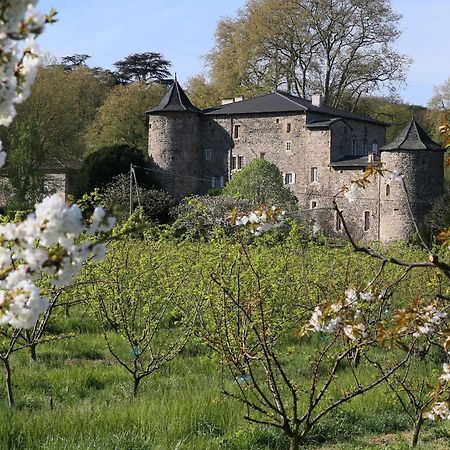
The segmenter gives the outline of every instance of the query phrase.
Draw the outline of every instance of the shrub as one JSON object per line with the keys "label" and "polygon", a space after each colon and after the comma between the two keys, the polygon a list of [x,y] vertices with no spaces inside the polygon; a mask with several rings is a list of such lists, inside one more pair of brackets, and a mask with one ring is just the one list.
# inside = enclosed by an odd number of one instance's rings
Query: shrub
{"label": "shrub", "polygon": [[[135,186],[133,186],[132,205],[133,210],[140,205],[141,206],[146,220],[162,223],[167,223],[169,220],[169,212],[175,204],[174,200],[168,193],[154,189],[148,189],[138,185],[137,192]],[[129,212],[130,194],[129,175],[121,174],[113,178],[113,180],[102,190],[102,196],[105,206],[109,206],[113,205],[115,209],[115,215],[118,220],[126,218]]]}
{"label": "shrub", "polygon": [[[88,192],[92,192],[95,188],[101,188],[111,182],[114,176],[121,174],[128,173],[130,169],[130,164],[142,167],[146,165],[145,158],[141,151],[133,147],[126,145],[116,145],[109,147],[105,147],[87,156],[84,160],[76,181],[76,196],[79,197]],[[147,183],[152,184],[146,173],[141,171],[137,167],[136,171],[138,179]]]}
{"label": "shrub", "polygon": [[236,173],[224,189],[224,195],[230,196],[239,199],[246,199],[256,204],[260,204],[273,205],[281,207],[292,207],[297,204],[297,199],[293,193],[288,188],[284,186],[282,174],[276,165],[266,160],[255,159],[245,166],[241,171]]}

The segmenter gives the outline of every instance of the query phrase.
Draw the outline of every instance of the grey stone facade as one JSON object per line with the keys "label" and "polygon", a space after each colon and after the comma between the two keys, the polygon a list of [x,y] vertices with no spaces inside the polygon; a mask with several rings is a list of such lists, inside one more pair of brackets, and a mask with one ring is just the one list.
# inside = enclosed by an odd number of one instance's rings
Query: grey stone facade
{"label": "grey stone facade", "polygon": [[[279,92],[258,98],[231,103],[215,109],[200,111],[193,106],[176,81],[160,105],[149,112],[149,153],[164,189],[179,198],[185,195],[206,193],[210,188],[222,186],[241,168],[255,158],[264,158],[276,164],[283,174],[285,182],[298,198],[300,209],[314,220],[316,229],[339,235],[344,233],[332,205],[333,199],[342,187],[361,177],[369,163],[381,164],[387,171],[384,177],[379,177],[358,193],[358,199],[350,204],[340,196],[338,202],[343,211],[345,219],[356,239],[367,241],[373,240],[390,241],[410,238],[415,231],[411,213],[419,224],[433,202],[441,194],[443,179],[443,151],[427,137],[414,120],[397,140],[385,147],[386,124],[322,105],[317,99],[315,104],[286,93]],[[394,171],[403,174],[406,190],[401,182],[391,182],[389,174]]]}

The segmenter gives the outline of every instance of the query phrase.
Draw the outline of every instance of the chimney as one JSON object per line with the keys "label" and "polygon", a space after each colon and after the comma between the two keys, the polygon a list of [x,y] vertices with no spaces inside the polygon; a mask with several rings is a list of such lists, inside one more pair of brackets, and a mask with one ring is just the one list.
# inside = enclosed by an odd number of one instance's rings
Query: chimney
{"label": "chimney", "polygon": [[312,105],[319,107],[320,107],[324,104],[323,97],[321,94],[313,94],[311,100]]}

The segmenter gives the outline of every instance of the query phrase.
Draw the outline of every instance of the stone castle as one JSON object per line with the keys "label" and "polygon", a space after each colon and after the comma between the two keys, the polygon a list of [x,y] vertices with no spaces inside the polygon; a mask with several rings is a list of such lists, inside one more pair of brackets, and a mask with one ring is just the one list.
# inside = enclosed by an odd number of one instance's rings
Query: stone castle
{"label": "stone castle", "polygon": [[160,104],[149,112],[149,156],[156,166],[162,188],[176,197],[193,194],[203,194],[213,187],[221,187],[248,162],[256,158],[266,159],[275,163],[283,174],[284,182],[297,195],[300,210],[308,212],[315,223],[315,227],[338,235],[343,233],[343,226],[332,205],[333,198],[342,187],[361,177],[366,167],[372,163],[381,163],[385,170],[402,174],[405,183],[392,181],[390,176],[380,176],[359,192],[355,202],[340,201],[345,219],[354,237],[363,241],[377,240],[386,242],[411,238],[415,231],[414,222],[420,224],[434,201],[442,194],[444,174],[444,152],[442,147],[432,141],[414,119],[392,143],[385,145],[386,127],[385,123],[326,106],[319,95],[313,96],[311,101],[280,91],[248,100],[238,98],[224,101],[222,106],[201,111],[192,104],[176,79]]}

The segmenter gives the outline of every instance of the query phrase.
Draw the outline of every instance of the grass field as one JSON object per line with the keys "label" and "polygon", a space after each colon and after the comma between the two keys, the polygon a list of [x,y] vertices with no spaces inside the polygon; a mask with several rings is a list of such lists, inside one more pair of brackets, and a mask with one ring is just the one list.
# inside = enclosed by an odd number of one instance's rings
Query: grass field
{"label": "grass field", "polygon": [[[12,411],[7,408],[5,391],[0,391],[0,449],[16,450],[49,449],[87,449],[218,450],[282,450],[289,448],[289,444],[281,433],[270,428],[252,425],[245,421],[243,406],[221,395],[221,381],[232,387],[233,383],[228,374],[222,375],[216,356],[198,342],[191,340],[176,358],[152,376],[143,381],[137,397],[132,396],[132,379],[109,353],[96,321],[83,307],[74,307],[69,318],[57,317],[50,325],[50,331],[55,337],[73,333],[75,337],[58,340],[37,346],[37,361],[31,360],[26,349],[14,354],[11,360],[14,374],[13,380],[16,404]],[[384,385],[346,404],[324,418],[308,437],[307,447],[338,450],[359,448],[370,449],[382,448],[407,449],[412,425],[390,388]],[[283,362],[300,383],[307,383],[308,356],[315,351],[314,341],[307,346],[299,347],[294,337],[290,336],[283,345]],[[419,449],[444,449],[450,446],[450,424],[426,423],[420,441]],[[439,367],[440,361],[431,358],[427,365],[416,369],[418,375]],[[336,272],[345,265],[336,262],[337,255],[326,251],[322,258],[334,257],[330,261]],[[350,372],[344,371],[339,381],[343,387],[350,382]],[[132,358],[131,348],[124,347],[122,353]]]}

